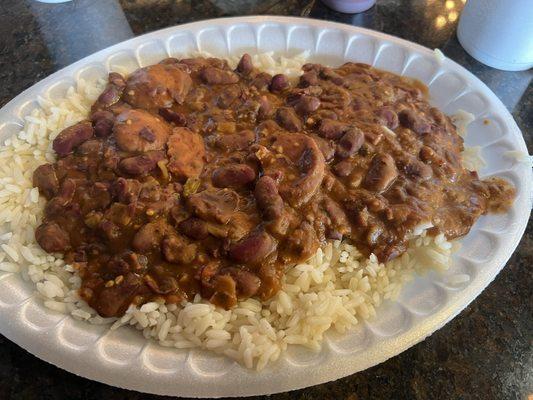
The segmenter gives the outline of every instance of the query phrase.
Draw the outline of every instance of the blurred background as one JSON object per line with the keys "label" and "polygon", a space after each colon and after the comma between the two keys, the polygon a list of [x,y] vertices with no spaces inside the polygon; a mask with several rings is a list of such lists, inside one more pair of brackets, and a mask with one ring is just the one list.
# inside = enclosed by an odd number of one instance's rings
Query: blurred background
{"label": "blurred background", "polygon": [[[529,152],[533,153],[533,71],[506,72],[483,65],[468,54],[457,41],[456,31],[466,0],[377,0],[376,5],[359,14],[344,14],[332,10],[319,0],[76,0],[55,4],[29,0],[0,0],[0,107],[24,90],[57,70],[99,50],[137,35],[178,24],[212,18],[242,15],[288,15],[335,21],[368,28],[394,35],[428,47],[441,49],[445,55],[471,71],[495,92],[512,114],[524,134]],[[533,274],[533,235],[530,222],[528,229],[513,257],[491,285],[460,315],[426,340],[398,356],[376,367],[338,381],[290,393],[270,396],[272,400],[313,399],[356,400],[363,399],[533,399],[533,354],[531,340],[533,329],[531,285]],[[151,399],[156,397],[114,388],[75,376],[39,360],[0,335],[0,399]],[[510,5],[514,0],[498,0]]]}

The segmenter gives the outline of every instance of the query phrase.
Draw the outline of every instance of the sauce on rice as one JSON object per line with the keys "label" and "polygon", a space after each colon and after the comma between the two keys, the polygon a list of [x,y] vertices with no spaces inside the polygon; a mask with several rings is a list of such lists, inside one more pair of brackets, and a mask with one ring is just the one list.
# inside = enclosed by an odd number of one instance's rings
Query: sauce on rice
{"label": "sauce on rice", "polygon": [[248,297],[270,298],[279,290],[286,267],[309,258],[325,241],[347,239],[366,255],[375,254],[381,262],[401,256],[418,225],[431,223],[430,235],[443,233],[449,240],[466,234],[479,216],[489,211],[506,211],[515,196],[515,189],[502,179],[479,180],[476,172],[466,170],[462,164],[463,141],[449,118],[427,103],[427,89],[418,81],[371,68],[366,64],[348,63],[336,69],[307,63],[297,84],[293,86],[285,75],[272,76],[255,68],[246,54],[233,72],[225,61],[213,58],[171,59],[137,70],[127,78],[111,72],[108,85],[92,108],[90,118],[62,131],[52,143],[59,160],[36,168],[33,183],[48,200],[43,224],[36,229],[36,239],[45,251],[62,253],[75,265],[82,279],[81,296],[104,317],[122,315],[131,303],[140,304],[160,298],[174,304],[199,294],[225,309]]}

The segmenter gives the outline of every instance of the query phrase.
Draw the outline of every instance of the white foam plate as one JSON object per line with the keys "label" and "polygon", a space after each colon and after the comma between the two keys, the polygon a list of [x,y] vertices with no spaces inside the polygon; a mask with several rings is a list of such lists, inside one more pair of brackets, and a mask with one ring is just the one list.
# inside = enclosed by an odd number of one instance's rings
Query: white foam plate
{"label": "white foam plate", "polygon": [[[385,34],[341,24],[308,19],[277,17],[247,17],[205,21],[173,27],[131,39],[96,53],[57,72],[22,93],[0,110],[0,139],[21,129],[22,118],[37,106],[36,96],[56,96],[78,79],[104,75],[114,65],[129,68],[148,65],[168,56],[176,56],[196,50],[206,51],[222,57],[232,53],[274,51],[290,55],[310,49],[311,60],[333,65],[348,61],[366,62],[380,68],[419,79],[429,86],[432,103],[449,115],[461,108],[474,114],[476,119],[469,127],[466,144],[480,146],[487,165],[481,172],[482,176],[497,175],[509,179],[519,192],[509,213],[482,217],[463,241],[462,249],[455,258],[453,267],[443,275],[431,274],[418,278],[406,286],[398,301],[385,303],[374,320],[360,325],[357,329],[342,337],[329,336],[319,354],[293,348],[276,363],[260,373],[250,371],[227,359],[196,350],[186,351],[164,348],[144,340],[140,332],[125,328],[110,332],[104,326],[94,326],[48,310],[34,293],[32,285],[23,281],[18,275],[4,273],[0,278],[0,332],[38,357],[76,374],[115,386],[159,394],[198,397],[242,396],[274,393],[296,389],[334,380],[378,364],[414,345],[441,327],[461,311],[490,283],[512,254],[524,231],[531,208],[532,178],[530,166],[504,156],[508,150],[528,151],[516,124],[502,103],[479,79],[451,60],[438,61],[432,50]],[[452,284],[455,274],[467,279],[458,284]]]}

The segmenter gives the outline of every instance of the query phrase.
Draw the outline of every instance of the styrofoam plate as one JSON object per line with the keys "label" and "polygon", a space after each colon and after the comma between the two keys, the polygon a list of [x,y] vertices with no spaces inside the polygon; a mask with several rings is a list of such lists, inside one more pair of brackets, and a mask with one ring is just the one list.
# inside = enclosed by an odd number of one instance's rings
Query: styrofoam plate
{"label": "styrofoam plate", "polygon": [[[420,79],[429,86],[432,103],[450,115],[460,109],[472,112],[476,118],[469,128],[466,144],[481,146],[487,165],[481,172],[482,176],[496,175],[506,177],[518,188],[516,202],[507,214],[482,217],[467,236],[451,270],[442,275],[431,274],[418,278],[406,286],[399,300],[387,303],[378,310],[378,317],[344,336],[329,336],[320,353],[313,353],[292,347],[281,360],[260,373],[250,371],[227,359],[196,350],[186,351],[164,348],[145,340],[139,332],[124,327],[110,333],[106,327],[90,325],[48,310],[33,292],[33,287],[14,274],[0,274],[0,332],[35,355],[71,372],[112,385],[152,393],[196,397],[234,396],[267,394],[305,387],[340,378],[375,365],[407,349],[440,328],[471,302],[492,280],[505,264],[517,245],[524,231],[531,208],[532,179],[530,166],[504,156],[508,150],[528,151],[516,124],[499,99],[476,77],[451,60],[439,61],[431,50],[397,38],[365,29],[329,22],[287,17],[246,17],[205,21],[173,27],[131,39],[96,53],[52,75],[22,93],[0,110],[0,139],[20,129],[23,117],[36,107],[36,95],[55,95],[78,79],[105,75],[108,69],[118,66],[133,67],[148,65],[168,56],[177,56],[197,50],[206,51],[222,57],[232,53],[273,51],[288,55],[310,50],[311,60],[334,65],[347,61],[365,62],[386,70]],[[461,283],[454,283],[453,275],[461,275]]]}

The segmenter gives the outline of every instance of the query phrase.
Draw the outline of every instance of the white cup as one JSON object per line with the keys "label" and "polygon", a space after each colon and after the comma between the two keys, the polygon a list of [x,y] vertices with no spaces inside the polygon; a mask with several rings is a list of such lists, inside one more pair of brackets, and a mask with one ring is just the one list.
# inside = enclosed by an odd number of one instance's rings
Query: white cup
{"label": "white cup", "polygon": [[358,13],[366,11],[374,5],[376,0],[322,0],[326,5],[336,11],[344,13]]}
{"label": "white cup", "polygon": [[463,47],[470,55],[486,65],[502,70],[513,71],[525,70],[533,67],[533,0],[468,0],[464,8],[459,23],[457,33],[459,41]]}

